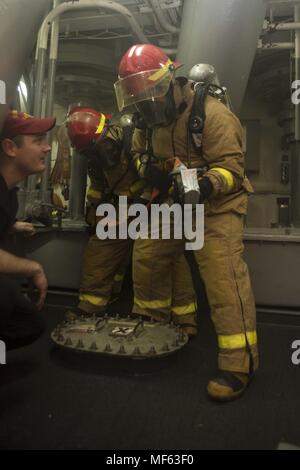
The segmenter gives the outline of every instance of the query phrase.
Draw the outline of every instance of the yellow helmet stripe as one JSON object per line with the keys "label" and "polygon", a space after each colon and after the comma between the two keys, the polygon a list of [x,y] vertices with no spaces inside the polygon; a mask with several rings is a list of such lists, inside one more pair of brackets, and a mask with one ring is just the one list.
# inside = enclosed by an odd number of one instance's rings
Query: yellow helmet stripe
{"label": "yellow helmet stripe", "polygon": [[156,81],[163,77],[167,71],[170,65],[174,64],[173,63],[171,59],[168,59],[168,60],[164,66],[160,69],[150,76],[149,75],[149,80],[154,81]]}
{"label": "yellow helmet stripe", "polygon": [[100,122],[98,127],[95,133],[97,134],[101,134],[103,130],[105,124],[105,120],[106,120],[105,116],[102,112],[100,115]]}

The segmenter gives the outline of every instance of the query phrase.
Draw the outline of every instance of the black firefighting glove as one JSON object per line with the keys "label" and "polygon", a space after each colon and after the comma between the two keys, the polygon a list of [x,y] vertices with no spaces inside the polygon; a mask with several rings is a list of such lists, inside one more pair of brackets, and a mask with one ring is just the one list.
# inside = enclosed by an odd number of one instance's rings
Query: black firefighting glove
{"label": "black firefighting glove", "polygon": [[85,216],[85,220],[88,225],[91,226],[96,226],[96,213],[97,205],[92,204],[88,203],[86,206]]}
{"label": "black firefighting glove", "polygon": [[209,197],[213,190],[213,186],[209,178],[204,176],[199,180],[199,184],[200,194],[199,201],[200,205],[202,203]]}
{"label": "black firefighting glove", "polygon": [[162,170],[156,166],[149,164],[148,164],[145,170],[144,176],[147,181],[151,186],[156,188],[162,192],[167,193],[172,184],[172,176],[168,173]]}
{"label": "black firefighting glove", "polygon": [[193,189],[187,190],[187,188],[179,188],[179,201],[185,204],[192,204],[193,207],[197,204],[202,204],[209,197],[213,190],[213,186],[210,181],[208,177],[201,177],[201,179],[198,179],[198,189]]}

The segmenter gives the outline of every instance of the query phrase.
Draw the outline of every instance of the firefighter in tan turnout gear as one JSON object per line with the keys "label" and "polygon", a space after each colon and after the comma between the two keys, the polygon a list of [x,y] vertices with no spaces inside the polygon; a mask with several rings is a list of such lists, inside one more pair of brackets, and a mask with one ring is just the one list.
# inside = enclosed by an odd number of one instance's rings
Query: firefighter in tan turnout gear
{"label": "firefighter in tan turnout gear", "polygon": [[[91,108],[83,108],[77,107],[70,111],[67,122],[68,134],[73,146],[88,158],[88,172],[91,184],[87,194],[88,203],[87,216],[87,221],[94,229],[97,222],[96,209],[99,204],[108,202],[114,204],[117,209],[119,196],[127,196],[129,204],[138,197],[143,190],[145,185],[139,176],[131,161],[131,143],[132,133],[128,124],[122,128],[109,125],[104,115]],[[84,256],[78,309],[67,313],[67,318],[71,319],[74,315],[83,314],[101,313],[105,311],[108,303],[120,293],[124,276],[132,255],[132,239],[111,239],[100,240],[95,233],[90,237]],[[196,317],[196,300],[189,267],[182,254],[174,263],[174,293],[172,319],[176,324],[181,324],[188,335],[193,336],[197,334]]]}
{"label": "firefighter in tan turnout gear", "polygon": [[[90,180],[90,185],[87,195],[88,204],[86,215],[87,222],[95,231],[97,219],[96,214],[97,206],[101,203],[111,203],[117,206],[119,195],[127,196],[130,200],[138,177],[130,161],[126,147],[131,148],[131,135],[126,136],[128,143],[125,138],[126,130],[119,127],[110,125],[106,115],[91,108],[77,107],[71,110],[68,116],[66,124],[69,137],[73,146],[88,160],[88,173]],[[80,286],[79,305],[73,312],[67,312],[67,317],[71,319],[72,315],[102,313],[113,298],[120,293],[125,272],[131,258],[132,246],[132,240],[107,239],[101,240],[93,233],[88,242],[84,256]]]}
{"label": "firefighter in tan turnout gear", "polygon": [[[198,97],[203,108],[204,124],[191,119],[197,92],[193,84],[183,77],[174,78],[174,72],[178,64],[172,61],[156,46],[147,44],[132,46],[122,58],[119,67],[119,79],[115,85],[116,96],[120,110],[129,105],[135,105],[150,130],[150,146],[145,132],[136,129],[133,139],[133,151],[148,168],[145,172],[151,186],[168,186],[164,162],[175,157],[189,168],[201,168],[204,172],[199,178],[199,202],[205,204],[205,228],[203,248],[194,252],[201,276],[204,282],[219,345],[218,372],[214,379],[210,380],[207,387],[208,394],[214,399],[224,401],[236,398],[244,392],[258,364],[255,305],[247,267],[243,259],[243,228],[247,207],[248,194],[253,191],[244,171],[244,157],[242,151],[242,131],[240,123],[236,116],[218,100],[209,94]],[[184,250],[184,240],[148,240],[136,240],[133,257],[135,301],[133,311],[141,314],[163,312],[171,297],[169,280],[173,264]],[[202,125],[202,133],[197,135],[197,125]],[[177,284],[176,289],[183,289]]]}

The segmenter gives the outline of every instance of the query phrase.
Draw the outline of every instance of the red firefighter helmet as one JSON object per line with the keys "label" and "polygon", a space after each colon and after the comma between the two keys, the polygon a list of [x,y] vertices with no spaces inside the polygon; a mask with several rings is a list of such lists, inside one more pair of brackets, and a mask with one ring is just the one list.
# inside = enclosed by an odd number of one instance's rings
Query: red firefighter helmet
{"label": "red firefighter helmet", "polygon": [[174,62],[158,47],[150,44],[138,44],[133,46],[125,53],[120,62],[119,67],[118,81],[114,84],[118,106],[120,111],[125,107],[139,102],[165,96],[169,88],[174,72],[181,64]]}
{"label": "red firefighter helmet", "polygon": [[108,128],[108,119],[104,114],[92,108],[78,106],[70,110],[67,117],[66,125],[68,133],[72,146],[79,150],[81,150],[87,147],[94,142],[102,138],[106,135]]}

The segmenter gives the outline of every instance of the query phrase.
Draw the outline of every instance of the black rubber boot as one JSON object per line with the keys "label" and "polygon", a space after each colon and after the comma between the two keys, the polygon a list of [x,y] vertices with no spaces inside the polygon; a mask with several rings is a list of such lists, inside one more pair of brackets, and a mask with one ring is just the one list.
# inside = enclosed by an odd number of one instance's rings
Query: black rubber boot
{"label": "black rubber boot", "polygon": [[215,401],[225,402],[233,400],[240,397],[244,393],[250,382],[250,378],[249,374],[243,373],[224,371],[220,371],[216,378],[213,379],[208,383],[207,388],[208,395]]}

